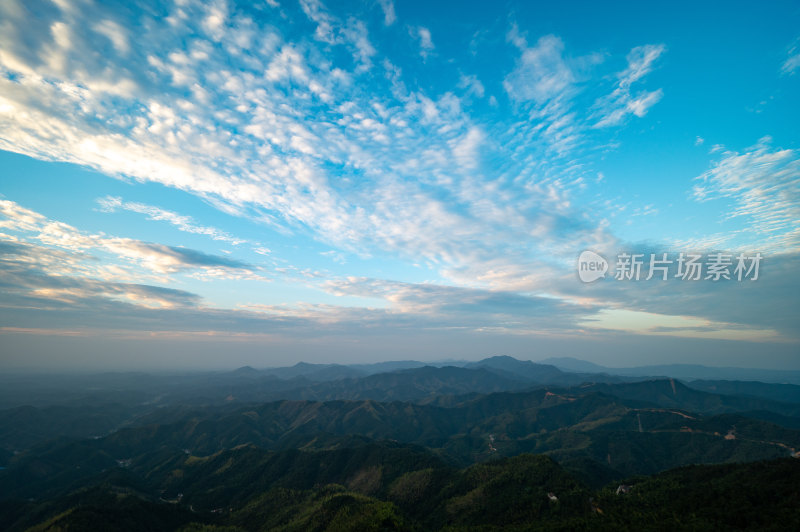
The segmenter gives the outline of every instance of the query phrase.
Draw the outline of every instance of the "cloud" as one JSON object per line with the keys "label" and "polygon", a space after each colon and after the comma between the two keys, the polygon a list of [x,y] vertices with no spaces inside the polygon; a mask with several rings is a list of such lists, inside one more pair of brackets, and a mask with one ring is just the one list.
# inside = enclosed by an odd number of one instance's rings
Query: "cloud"
{"label": "cloud", "polygon": [[564,43],[559,37],[552,35],[543,36],[537,42],[535,46],[528,48],[525,41],[519,36],[514,27],[508,38],[520,48],[522,53],[515,70],[507,76],[503,83],[506,90],[511,97],[518,101],[532,100],[539,104],[543,104],[567,93],[576,81],[576,76],[563,57],[564,49]]}
{"label": "cloud", "polygon": [[467,95],[473,95],[479,98],[483,98],[485,91],[484,85],[482,83],[476,76],[472,75],[469,76],[461,74],[458,85],[459,88],[465,89]]}
{"label": "cloud", "polygon": [[185,291],[149,285],[111,281],[89,277],[93,272],[82,265],[86,258],[78,254],[60,251],[43,246],[25,243],[18,243],[0,240],[0,268],[4,274],[2,285],[5,294],[0,305],[12,308],[29,307],[47,309],[73,309],[86,306],[97,298],[105,298],[117,301],[135,302],[147,307],[169,308],[198,305],[200,297]]}
{"label": "cloud", "polygon": [[396,20],[396,15],[393,0],[377,0],[384,14],[384,22],[386,26],[392,25]]}
{"label": "cloud", "polygon": [[697,183],[692,190],[693,199],[702,202],[723,198],[733,200],[734,208],[726,214],[726,219],[741,220],[746,226],[750,236],[749,240],[738,244],[753,246],[757,249],[778,253],[792,253],[800,250],[800,153],[791,149],[772,149],[770,137],[766,137],[742,153],[725,151],[709,170],[696,178]]}
{"label": "cloud", "polygon": [[[193,194],[227,213],[263,223],[287,234],[304,234],[348,256],[373,256],[422,264],[446,281],[494,290],[546,290],[548,272],[559,271],[554,263],[570,260],[577,245],[614,240],[609,231],[574,201],[597,175],[592,153],[581,149],[592,120],[580,102],[582,85],[600,64],[599,53],[576,57],[557,35],[542,36],[532,47],[515,27],[503,45],[519,52],[513,69],[502,81],[512,105],[488,119],[472,112],[474,101],[488,90],[477,77],[454,75],[451,88],[422,86],[370,42],[368,21],[336,11],[336,4],[305,0],[299,5],[282,5],[286,18],[259,19],[234,4],[170,5],[157,16],[133,3],[128,11],[51,9],[38,14],[45,38],[23,39],[16,30],[0,35],[0,148],[42,159],[77,163],[130,182],[153,182]],[[177,251],[121,241],[114,243],[64,228],[59,238],[85,239],[83,250],[113,254],[123,265],[146,268],[153,274],[220,272],[226,275],[259,275],[246,265],[195,259]],[[233,243],[237,237],[151,205],[121,201],[115,208],[132,210],[190,232]],[[633,83],[652,68],[652,51],[629,57],[629,69],[617,79]],[[141,31],[136,40],[128,36],[128,50],[114,46],[104,20]],[[52,50],[51,26],[70,33],[69,45]],[[7,19],[24,26],[25,17],[10,14]],[[631,106],[641,114],[647,101]]]}
{"label": "cloud", "polygon": [[[568,304],[555,299],[525,296],[510,292],[480,290],[433,284],[416,284],[365,278],[327,279],[322,286],[331,293],[340,296],[354,296],[385,300],[390,306],[355,307],[304,304],[292,305],[245,305],[234,310],[206,307],[198,295],[179,289],[98,278],[82,266],[88,258],[72,251],[62,251],[43,245],[0,240],[0,268],[4,273],[0,285],[0,319],[6,329],[55,330],[178,331],[200,331],[227,334],[243,333],[276,334],[305,338],[325,335],[382,334],[404,329],[419,331],[456,330],[478,332],[539,333],[568,330],[581,318],[593,311],[592,306]],[[207,256],[198,256],[196,262],[207,263]]]}
{"label": "cloud", "polygon": [[220,256],[211,255],[195,250],[139,241],[130,239],[113,238],[100,241],[105,248],[121,256],[135,260],[153,271],[161,273],[172,273],[183,270],[198,268],[212,269],[217,268],[246,270],[250,268],[246,263]]}
{"label": "cloud", "polygon": [[628,67],[617,75],[618,80],[617,85],[613,92],[607,96],[598,100],[595,105],[598,109],[596,116],[598,120],[593,126],[597,128],[619,125],[631,114],[641,118],[646,115],[650,108],[661,100],[664,92],[660,89],[653,91],[643,91],[633,94],[630,87],[651,72],[655,61],[667,50],[663,44],[640,46],[632,49],[627,57]]}
{"label": "cloud", "polygon": [[[309,0],[299,6],[300,19],[288,18],[286,34],[301,34],[303,18],[313,21],[312,38],[287,41],[281,31],[223,4],[204,7],[172,6],[159,18],[132,8],[143,32],[125,54],[112,47],[106,56],[83,52],[92,48],[87,39],[104,19],[128,28],[117,13],[100,10],[95,19],[56,9],[43,14],[45,28],[61,22],[74,34],[71,47],[62,54],[74,66],[68,70],[38,64],[37,58],[51,53],[35,40],[20,40],[8,45],[0,77],[0,148],[43,159],[74,162],[132,182],[155,182],[197,195],[227,213],[267,223],[281,231],[307,233],[327,245],[362,256],[377,253],[434,264],[445,272],[476,271],[504,256],[506,271],[530,268],[529,251],[516,250],[519,241],[536,234],[532,247],[576,240],[576,233],[590,226],[570,223],[569,194],[580,186],[581,165],[561,157],[580,142],[581,125],[567,98],[554,98],[543,107],[498,123],[481,123],[470,115],[468,104],[452,90],[436,93],[406,88],[401,71],[387,62],[385,83],[363,69],[380,54],[369,41],[366,22],[332,13],[321,2]],[[549,35],[531,49],[521,50],[518,71],[506,79],[511,84],[524,73],[542,74],[536,94],[547,90],[561,74],[572,80],[579,61],[566,64],[560,39]],[[237,238],[149,205],[122,202],[124,206],[187,231],[234,243]],[[466,78],[465,100],[486,90],[477,78]],[[330,53],[330,46],[343,46],[355,59],[353,63]],[[118,84],[134,87],[121,93]],[[361,76],[371,76],[368,88]],[[109,45],[109,36],[96,35]]]}
{"label": "cloud", "polygon": [[328,250],[330,251],[320,252],[320,255],[327,257],[339,264],[346,264],[346,260],[345,256],[341,253],[334,250]]}
{"label": "cloud", "polygon": [[652,71],[654,62],[665,52],[666,48],[662,43],[658,45],[646,45],[633,48],[627,56],[628,67],[618,75],[619,79],[619,87],[624,88],[628,88],[635,82],[641,79]]}
{"label": "cloud", "polygon": [[423,26],[419,26],[413,29],[419,42],[420,54],[425,60],[435,48],[435,47],[432,41],[431,33],[429,29]]}
{"label": "cloud", "polygon": [[[87,253],[109,253],[118,259],[123,259],[127,264],[140,266],[153,273],[164,274],[195,270],[203,270],[209,274],[224,275],[227,271],[231,276],[251,275],[257,279],[252,267],[242,262],[225,257],[207,254],[200,251],[131,239],[83,232],[65,223],[48,219],[40,214],[25,208],[9,200],[0,200],[0,228],[19,233],[28,240],[34,240],[50,247],[81,255],[74,255],[82,260],[88,259]],[[131,276],[133,272],[118,268],[118,273]],[[56,263],[51,263],[54,269],[60,266]]]}
{"label": "cloud", "polygon": [[720,322],[712,322],[706,319],[683,316],[669,316],[639,311],[616,310],[604,309],[596,315],[589,318],[585,321],[586,326],[593,329],[601,329],[612,332],[626,331],[639,334],[680,336],[690,338],[699,338],[716,339],[732,341],[772,341],[779,340],[779,334],[773,329],[761,329],[756,327]]}
{"label": "cloud", "polygon": [[797,69],[800,68],[800,38],[792,44],[787,53],[787,57],[781,67],[781,72],[786,75],[794,74]]}
{"label": "cloud", "polygon": [[[766,340],[794,343],[800,342],[800,335],[796,326],[796,317],[800,312],[800,302],[795,295],[800,288],[800,278],[795,274],[800,265],[800,252],[776,254],[764,254],[757,281],[731,279],[723,282],[702,281],[689,281],[673,278],[662,280],[657,275],[649,281],[618,281],[611,277],[593,284],[580,283],[574,275],[566,275],[553,283],[555,293],[571,301],[583,301],[602,309],[606,314],[616,312],[647,313],[661,318],[647,317],[647,327],[656,326],[674,327],[676,335],[683,335],[681,323],[693,326],[703,326],[708,334],[716,334],[722,330],[739,329],[751,332],[751,340]],[[621,248],[604,256],[612,259],[623,250],[629,253],[642,253],[646,259],[652,252],[658,256],[669,249],[641,245]],[[727,248],[716,248],[706,252],[733,253]],[[631,313],[632,323],[644,323]],[[752,248],[746,255],[753,255],[760,248]]]}
{"label": "cloud", "polygon": [[573,329],[581,318],[595,312],[595,308],[568,303],[557,299],[522,295],[514,292],[476,289],[428,283],[408,283],[361,277],[327,280],[323,285],[325,289],[336,295],[345,295],[383,299],[391,304],[389,311],[403,314],[410,318],[441,326],[464,327],[478,330],[486,328],[523,332]]}
{"label": "cloud", "polygon": [[105,19],[100,21],[94,26],[94,30],[98,33],[104,35],[112,44],[118,53],[125,56],[130,50],[128,31],[112,20]]}
{"label": "cloud", "polygon": [[[514,24],[507,35],[507,41],[519,49],[520,53],[515,69],[504,78],[503,86],[511,100],[526,117],[513,125],[524,138],[540,138],[546,151],[536,156],[550,160],[571,154],[575,163],[575,152],[582,144],[587,127],[584,112],[576,107],[576,100],[581,94],[581,84],[589,78],[590,72],[604,60],[601,54],[593,53],[575,57],[566,53],[566,47],[562,39],[555,35],[546,35],[539,38],[535,46],[529,48],[527,39]],[[524,147],[530,153],[530,144]]]}
{"label": "cloud", "polygon": [[[617,145],[607,126],[623,125],[633,116],[644,117],[664,95],[660,88],[641,89],[666,51],[663,45],[651,44],[631,49],[624,67],[614,67],[614,55],[582,51],[556,35],[531,36],[513,25],[504,43],[483,39],[471,52],[510,55],[508,64],[498,61],[494,80],[482,69],[480,79],[455,67],[424,26],[406,26],[412,38],[390,41],[397,18],[392,1],[378,0],[383,15],[344,12],[339,2],[286,2],[263,17],[232,2],[176,2],[157,9],[132,2],[125,9],[86,0],[79,6],[62,1],[44,10],[26,1],[0,1],[0,148],[49,161],[73,162],[130,183],[156,183],[195,195],[216,208],[287,234],[312,237],[326,258],[392,263],[403,277],[414,263],[429,281],[413,283],[389,279],[341,278],[301,265],[284,264],[267,248],[160,206],[101,197],[101,208],[133,212],[230,245],[247,244],[283,269],[269,274],[329,294],[361,307],[298,303],[271,306],[244,300],[240,309],[209,309],[199,295],[173,288],[180,282],[211,278],[267,280],[259,268],[231,258],[170,245],[84,231],[11,202],[0,202],[0,251],[3,255],[2,323],[20,327],[102,328],[253,335],[284,334],[291,338],[349,335],[444,331],[465,331],[459,347],[475,349],[476,335],[490,331],[519,334],[585,335],[585,321],[605,309],[654,314],[657,320],[687,314],[710,323],[777,331],[785,338],[796,338],[796,251],[798,242],[797,153],[762,143],[741,153],[720,150],[692,194],[699,201],[723,200],[733,206],[725,221],[740,224],[732,230],[703,235],[702,246],[781,250],[757,284],[723,286],[664,283],[579,285],[572,269],[577,250],[589,248],[604,252],[624,247],[591,202],[602,180],[597,163]],[[659,326],[653,332],[703,332],[703,325]],[[626,210],[634,216],[656,213],[646,206]],[[435,83],[425,83],[430,68],[440,71]],[[793,48],[783,69],[794,73]]]}
{"label": "cloud", "polygon": [[247,240],[236,238],[226,232],[216,228],[197,224],[191,217],[183,215],[157,207],[137,202],[127,202],[118,197],[107,196],[96,200],[102,212],[111,213],[121,209],[146,215],[149,220],[160,221],[166,221],[180,230],[189,233],[206,235],[215,240],[227,242],[236,245],[248,242]]}
{"label": "cloud", "polygon": [[362,71],[368,70],[371,66],[371,58],[376,51],[369,41],[366,26],[362,21],[350,17],[345,25],[336,17],[330,14],[320,0],[300,0],[301,8],[308,18],[317,24],[314,36],[319,40],[332,45],[346,44],[353,50],[354,59],[358,62],[359,66],[357,70]]}

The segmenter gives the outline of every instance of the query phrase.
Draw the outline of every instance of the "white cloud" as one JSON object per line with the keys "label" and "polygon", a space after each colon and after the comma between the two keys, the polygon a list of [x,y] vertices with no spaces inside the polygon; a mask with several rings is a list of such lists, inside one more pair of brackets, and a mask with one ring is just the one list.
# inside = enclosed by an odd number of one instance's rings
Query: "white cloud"
{"label": "white cloud", "polygon": [[382,299],[390,303],[389,312],[396,316],[404,315],[422,322],[429,319],[428,326],[435,327],[457,323],[459,327],[482,330],[488,327],[520,332],[571,329],[580,318],[595,310],[590,306],[581,307],[555,299],[528,296],[506,291],[497,291],[468,288],[431,283],[408,283],[361,277],[350,277],[328,281],[322,286],[332,294],[342,296],[346,295]]}
{"label": "white cloud", "polygon": [[327,257],[339,264],[346,264],[346,257],[342,253],[335,250],[328,250],[330,251],[320,252],[320,255]]}
{"label": "white cloud", "polygon": [[[133,278],[137,273],[130,267],[141,267],[152,274],[168,274],[187,271],[201,270],[214,275],[228,273],[232,277],[240,278],[244,275],[254,279],[262,279],[249,265],[224,257],[207,254],[193,249],[174,247],[127,238],[111,237],[101,234],[86,233],[63,222],[48,219],[40,214],[20,206],[14,202],[0,199],[0,228],[24,235],[27,241],[37,241],[47,246],[75,254],[79,258],[68,264],[68,272],[76,269],[79,263],[83,264],[80,271],[86,273],[99,271],[92,265],[94,258],[83,254],[92,253],[108,253],[117,260],[121,260],[117,271],[126,278]],[[59,265],[54,263],[52,273],[59,273]]]}
{"label": "white cloud", "polygon": [[228,16],[226,2],[223,0],[217,0],[209,3],[205,6],[206,10],[201,23],[202,27],[209,36],[216,41],[221,41],[225,33],[225,28]]}
{"label": "white cloud", "polygon": [[[537,153],[537,156],[549,160],[558,159],[574,152],[581,145],[587,125],[582,111],[576,105],[575,101],[582,91],[581,83],[587,81],[589,72],[602,61],[602,56],[595,53],[575,57],[567,54],[565,44],[557,35],[546,35],[538,39],[535,46],[529,48],[527,39],[514,24],[507,35],[507,40],[520,50],[520,56],[513,71],[506,76],[503,83],[506,92],[521,113],[520,121],[512,125],[522,137],[539,139],[544,148],[544,153]],[[524,149],[530,154],[530,145]],[[515,157],[526,157],[521,153]]]}
{"label": "white cloud", "polygon": [[645,92],[638,95],[627,102],[626,109],[631,113],[640,118],[645,116],[650,108],[662,98],[663,94],[663,90],[659,89],[651,92]]}
{"label": "white cloud", "polygon": [[44,246],[30,244],[10,246],[0,240],[0,267],[11,284],[0,302],[0,313],[18,306],[18,311],[28,312],[38,310],[45,310],[52,314],[56,311],[73,311],[85,317],[93,312],[102,313],[108,309],[102,308],[102,300],[132,304],[147,308],[171,308],[193,306],[200,302],[200,297],[185,291],[149,285],[110,280],[112,271],[98,271],[93,275],[80,267],[80,257],[69,253],[60,253]]}
{"label": "white cloud", "polygon": [[479,98],[483,98],[485,91],[484,85],[482,83],[476,76],[472,75],[468,76],[462,74],[459,80],[458,87],[464,89],[465,89],[467,95],[473,95]]}
{"label": "white cloud", "polygon": [[781,69],[782,73],[787,75],[794,74],[800,67],[800,39],[798,39],[788,50],[786,59],[782,65]]}
{"label": "white cloud", "polygon": [[393,0],[378,0],[381,8],[384,14],[384,21],[385,25],[389,26],[393,24],[396,20],[396,15]]}
{"label": "white cloud", "polygon": [[726,151],[711,169],[696,178],[699,183],[692,190],[693,197],[700,202],[721,198],[730,198],[735,202],[733,210],[727,214],[727,219],[740,219],[747,225],[750,241],[746,243],[758,249],[778,253],[790,253],[800,250],[800,154],[794,149],[771,149],[771,138],[765,137],[756,145],[741,153]]}
{"label": "white cloud", "polygon": [[332,45],[345,44],[353,48],[354,58],[359,65],[357,71],[367,71],[371,66],[371,58],[376,52],[369,40],[366,25],[361,21],[351,17],[346,24],[341,22],[338,18],[330,14],[320,0],[300,0],[300,4],[307,17],[317,24],[314,36],[319,40]]}
{"label": "white cloud", "polygon": [[126,30],[114,21],[106,19],[101,21],[94,26],[95,31],[105,36],[113,45],[117,52],[124,55],[127,54],[130,48],[128,35]]}
{"label": "white cloud", "polygon": [[336,38],[334,28],[335,20],[326,10],[321,1],[317,0],[300,0],[300,5],[307,17],[317,24],[315,32],[315,37],[320,40],[332,44],[336,42]]}
{"label": "white cloud", "polygon": [[661,100],[663,93],[662,89],[632,93],[631,86],[651,72],[655,61],[666,51],[665,45],[646,45],[637,47],[631,50],[627,57],[628,64],[627,68],[618,74],[618,83],[613,92],[607,96],[598,100],[595,105],[598,109],[596,115],[597,121],[593,126],[597,128],[619,125],[631,114],[641,118],[645,116],[651,107]]}
{"label": "white cloud", "polygon": [[[222,323],[226,331],[271,331],[302,335],[328,333],[343,334],[369,327],[381,332],[408,327],[418,331],[457,327],[466,331],[498,330],[524,332],[569,329],[577,319],[592,310],[551,299],[522,296],[509,292],[464,288],[439,284],[416,284],[365,278],[329,278],[319,281],[321,288],[335,295],[364,297],[389,302],[389,307],[352,308],[328,305],[301,304],[290,306],[246,305],[241,309],[227,310],[204,307],[200,297],[190,292],[142,283],[142,277],[131,265],[143,266],[153,272],[169,275],[189,269],[201,270],[212,276],[222,269],[247,273],[243,266],[222,257],[210,256],[199,252],[129,239],[84,233],[64,223],[52,220],[10,201],[3,200],[0,205],[5,230],[28,233],[27,244],[0,237],[0,265],[9,288],[0,300],[0,317],[7,328],[23,327],[33,331],[46,323],[49,329],[78,328],[83,331],[104,328],[133,332],[140,330],[194,330],[217,331]],[[94,253],[110,253],[123,260],[119,266],[106,260],[101,266]],[[344,262],[344,256],[335,249],[322,253],[337,262]]]}
{"label": "white cloud", "polygon": [[423,58],[427,58],[434,49],[435,48],[432,40],[431,33],[429,29],[425,27],[420,26],[415,28],[416,35],[419,41],[420,50],[420,54]]}
{"label": "white cloud", "polygon": [[376,51],[369,40],[366,25],[361,21],[350,19],[347,25],[342,31],[343,36],[355,47],[355,55],[359,64],[357,72],[368,70],[371,66],[371,58],[375,55]]}
{"label": "white cloud", "polygon": [[633,48],[627,56],[628,66],[625,70],[618,74],[620,88],[627,88],[635,82],[641,79],[652,71],[654,62],[665,52],[666,48],[663,44],[657,45],[646,45]]}
{"label": "white cloud", "polygon": [[199,225],[190,217],[181,215],[177,213],[149,205],[136,202],[126,202],[118,197],[107,196],[103,198],[98,198],[97,202],[103,212],[114,212],[119,209],[145,214],[150,220],[165,221],[185,232],[205,235],[215,240],[227,242],[236,245],[248,242],[246,240],[237,238],[217,228]]}
{"label": "white cloud", "polygon": [[461,166],[467,170],[473,170],[479,168],[479,151],[485,142],[485,135],[480,129],[473,127],[464,136],[456,140],[452,144],[452,150],[455,161]]}
{"label": "white cloud", "polygon": [[560,38],[553,35],[542,36],[533,48],[527,48],[524,40],[515,33],[508,38],[521,48],[522,54],[514,71],[505,78],[504,85],[505,89],[512,98],[519,101],[533,100],[540,105],[565,94],[576,80],[574,73],[563,57],[564,43]]}
{"label": "white cloud", "polygon": [[[222,3],[193,12],[187,6],[173,6],[166,17],[156,19],[140,12],[142,33],[123,58],[85,53],[87,33],[107,42],[107,37],[84,30],[113,17],[99,12],[95,18],[57,14],[47,23],[64,22],[74,38],[63,56],[72,66],[68,71],[38,66],[33,58],[49,53],[34,42],[18,39],[0,51],[13,50],[0,58],[0,81],[0,149],[88,166],[106,174],[134,181],[155,182],[194,194],[230,214],[264,222],[283,232],[302,231],[327,245],[361,257],[376,253],[426,263],[465,284],[511,284],[532,289],[543,280],[521,273],[535,265],[530,258],[539,249],[562,254],[596,230],[574,207],[570,196],[582,186],[581,175],[590,171],[576,153],[587,121],[572,104],[582,65],[595,59],[569,57],[559,37],[544,36],[530,49],[520,35],[508,37],[521,49],[515,70],[505,78],[507,90],[519,106],[505,121],[481,123],[470,115],[470,97],[486,94],[483,84],[473,75],[454,80],[452,90],[434,92],[422,87],[408,88],[402,70],[383,58],[385,80],[364,70],[381,55],[368,39],[368,26],[361,20],[336,16],[319,1],[307,0],[300,6],[313,23],[313,36],[288,42],[271,25],[258,26]],[[156,207],[122,202],[128,208],[188,231],[231,242],[237,238]],[[330,46],[342,46],[353,59],[330,54]],[[631,112],[643,112],[645,101]],[[242,43],[251,43],[245,55]]]}

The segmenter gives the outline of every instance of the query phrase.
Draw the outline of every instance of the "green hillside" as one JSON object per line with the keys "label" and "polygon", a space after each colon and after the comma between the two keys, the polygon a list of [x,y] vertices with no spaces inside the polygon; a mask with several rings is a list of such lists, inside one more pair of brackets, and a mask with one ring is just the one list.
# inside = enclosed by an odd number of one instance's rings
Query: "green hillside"
{"label": "green hillside", "polygon": [[[671,379],[630,382],[591,382],[569,387],[546,385],[531,388],[510,371],[561,378],[549,368],[496,357],[476,368],[418,368],[354,378],[306,382],[305,394],[351,394],[352,400],[285,399],[267,402],[185,402],[120,404],[100,401],[87,407],[18,407],[0,412],[0,530],[243,530],[556,530],[794,529],[797,522],[800,461],[799,405],[751,395],[728,395],[697,390]],[[242,382],[250,392],[274,377],[246,367],[223,378],[215,390]],[[300,367],[288,372],[295,385],[307,375],[350,374],[340,367]],[[414,397],[383,402],[363,395]]]}

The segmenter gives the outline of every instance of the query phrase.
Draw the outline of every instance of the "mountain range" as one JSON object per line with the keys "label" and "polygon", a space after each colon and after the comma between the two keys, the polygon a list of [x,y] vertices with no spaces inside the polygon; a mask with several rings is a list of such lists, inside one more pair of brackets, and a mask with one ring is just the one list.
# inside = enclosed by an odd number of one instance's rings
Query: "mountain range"
{"label": "mountain range", "polygon": [[[800,469],[800,385],[762,382],[639,377],[592,371],[585,365],[578,371],[506,357],[492,357],[476,362],[435,366],[409,362],[354,366],[301,363],[291,367],[166,375],[127,374],[79,375],[30,381],[3,389],[0,429],[0,528],[11,530],[87,530],[106,522],[108,529],[143,530],[467,530],[498,526],[550,530],[582,528],[609,530],[642,525],[657,516],[678,527],[720,526],[735,519],[739,529],[789,525],[800,519],[796,506]],[[680,514],[694,503],[675,487],[691,494],[705,489],[732,500]],[[773,500],[758,495],[739,505],[735,486],[758,493],[769,478]],[[754,500],[783,520],[766,521],[753,514]]]}

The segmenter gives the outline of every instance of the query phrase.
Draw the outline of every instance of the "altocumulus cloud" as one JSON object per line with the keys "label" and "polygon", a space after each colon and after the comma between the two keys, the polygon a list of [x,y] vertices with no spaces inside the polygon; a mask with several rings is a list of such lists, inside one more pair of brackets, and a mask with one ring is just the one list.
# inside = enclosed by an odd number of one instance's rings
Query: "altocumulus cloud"
{"label": "altocumulus cloud", "polygon": [[[607,254],[627,246],[610,228],[606,210],[625,208],[606,198],[607,209],[586,208],[599,183],[593,164],[616,146],[615,131],[646,120],[670,93],[652,82],[667,53],[666,44],[636,41],[617,51],[577,49],[575,41],[557,34],[532,35],[505,18],[497,49],[510,61],[494,79],[448,64],[448,41],[433,24],[404,20],[391,0],[370,3],[366,12],[345,13],[336,3],[311,0],[251,5],[233,2],[132,3],[121,9],[89,0],[80,3],[7,0],[0,4],[0,148],[48,161],[72,162],[132,183],[155,183],[191,194],[229,214],[268,225],[287,235],[309,235],[328,249],[356,257],[387,256],[404,264],[421,263],[435,280],[411,282],[343,276],[286,264],[284,272],[265,272],[258,265],[189,248],[84,231],[9,201],[0,201],[3,265],[8,272],[3,313],[22,328],[25,315],[38,324],[85,325],[159,329],[259,333],[349,334],[367,327],[372,331],[413,330],[581,331],[583,321],[603,309],[690,315],[718,323],[769,328],[769,301],[780,301],[790,318],[775,317],[773,328],[792,339],[790,321],[799,311],[783,298],[796,284],[790,273],[797,250],[797,151],[772,148],[768,139],[743,152],[725,151],[687,194],[696,201],[731,200],[735,207],[725,217],[741,219],[776,255],[768,281],[747,287],[751,309],[731,304],[742,294],[726,286],[576,284],[573,267],[576,250],[591,247]],[[184,278],[266,281],[295,275],[326,296],[347,298],[343,304],[243,304],[238,308],[210,308],[199,295],[172,287]],[[132,211],[187,232],[266,253],[266,248],[169,209],[111,196],[99,199],[102,209]],[[707,238],[709,249],[746,247],[743,229]],[[400,54],[437,69],[437,83],[426,85]],[[782,67],[786,75],[795,71],[793,48]],[[352,298],[368,298],[376,306],[349,307]],[[658,209],[630,209],[640,218]]]}
{"label": "altocumulus cloud", "polygon": [[[88,262],[86,252],[106,252],[155,274],[173,273],[178,271],[199,269],[208,272],[227,272],[232,276],[248,274],[257,277],[252,267],[242,262],[221,256],[207,254],[201,251],[130,239],[83,232],[65,223],[49,219],[38,213],[7,200],[0,200],[0,228],[20,234],[30,240],[36,240],[48,246],[73,253],[76,258]],[[9,235],[2,235],[0,238],[9,238]],[[54,268],[60,267],[55,263]]]}
{"label": "altocumulus cloud", "polygon": [[[478,78],[434,96],[404,83],[401,70],[372,43],[366,23],[356,17],[335,15],[322,1],[305,0],[295,7],[269,7],[261,15],[237,4],[184,2],[156,8],[132,5],[126,12],[100,5],[82,8],[32,5],[14,0],[4,3],[0,66],[2,148],[46,159],[76,162],[112,175],[160,183],[196,194],[228,212],[288,227],[308,229],[320,240],[356,253],[387,252],[446,266],[445,273],[505,257],[507,269],[530,268],[536,264],[514,250],[520,238],[542,236],[548,241],[574,242],[582,236],[558,231],[567,224],[553,222],[554,218],[580,218],[583,213],[570,207],[569,197],[584,182],[581,166],[567,160],[595,119],[573,103],[581,81],[591,77],[601,58],[598,53],[572,58],[558,36],[545,36],[530,47],[521,31],[509,38],[521,51],[517,69],[506,78],[506,91],[522,105],[512,120],[481,122],[468,112],[468,99],[484,90]],[[432,50],[430,32],[425,27],[406,38],[408,46]],[[641,60],[633,53],[630,77],[642,78],[649,67],[647,51]],[[20,34],[31,16],[38,20],[33,36]],[[390,2],[383,3],[387,25],[396,17]],[[275,15],[293,9],[280,25]],[[631,111],[643,117],[646,105]],[[487,160],[495,161],[495,168],[483,168]],[[310,22],[311,36],[301,37]],[[630,108],[633,101],[614,104]]]}

